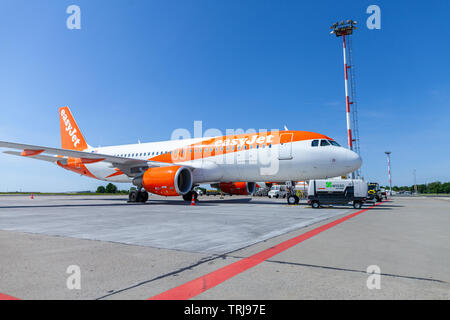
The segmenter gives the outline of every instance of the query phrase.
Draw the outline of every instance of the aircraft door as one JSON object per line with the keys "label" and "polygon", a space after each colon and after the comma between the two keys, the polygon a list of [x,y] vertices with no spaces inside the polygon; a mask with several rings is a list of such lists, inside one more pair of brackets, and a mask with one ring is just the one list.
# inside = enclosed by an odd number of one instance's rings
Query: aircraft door
{"label": "aircraft door", "polygon": [[279,155],[279,160],[290,160],[293,158],[292,155],[292,147],[293,133],[282,133],[280,134]]}

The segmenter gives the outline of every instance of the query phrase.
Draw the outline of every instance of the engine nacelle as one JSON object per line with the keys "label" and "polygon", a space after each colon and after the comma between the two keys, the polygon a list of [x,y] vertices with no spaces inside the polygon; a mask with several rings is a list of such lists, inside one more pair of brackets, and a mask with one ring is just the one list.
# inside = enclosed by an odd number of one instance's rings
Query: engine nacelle
{"label": "engine nacelle", "polygon": [[253,182],[220,182],[219,187],[223,192],[234,195],[247,195],[252,194],[255,192],[256,188],[256,184]]}
{"label": "engine nacelle", "polygon": [[166,196],[174,196],[183,195],[192,190],[193,180],[192,172],[185,167],[177,166],[169,166],[167,167],[156,167],[147,169],[143,175],[133,180],[133,184],[143,187],[146,191],[156,194]]}

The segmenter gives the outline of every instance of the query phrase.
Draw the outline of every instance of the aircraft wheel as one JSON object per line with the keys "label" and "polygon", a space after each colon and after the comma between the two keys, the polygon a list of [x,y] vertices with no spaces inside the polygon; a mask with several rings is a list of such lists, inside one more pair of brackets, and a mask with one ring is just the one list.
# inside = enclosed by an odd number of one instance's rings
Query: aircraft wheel
{"label": "aircraft wheel", "polygon": [[140,202],[144,203],[148,200],[149,194],[148,196],[148,192],[144,191],[142,191],[138,193],[137,201]]}
{"label": "aircraft wheel", "polygon": [[192,199],[192,191],[189,191],[189,192],[185,194],[182,196],[185,201],[191,201]]}
{"label": "aircraft wheel", "polygon": [[298,204],[299,202],[299,198],[295,195],[289,195],[287,198],[287,203],[291,205]]}
{"label": "aircraft wheel", "polygon": [[138,196],[138,191],[134,190],[132,190],[131,192],[130,190],[129,197],[129,202],[137,202]]}
{"label": "aircraft wheel", "polygon": [[353,203],[353,207],[356,209],[360,209],[362,207],[362,203],[360,201],[356,201]]}

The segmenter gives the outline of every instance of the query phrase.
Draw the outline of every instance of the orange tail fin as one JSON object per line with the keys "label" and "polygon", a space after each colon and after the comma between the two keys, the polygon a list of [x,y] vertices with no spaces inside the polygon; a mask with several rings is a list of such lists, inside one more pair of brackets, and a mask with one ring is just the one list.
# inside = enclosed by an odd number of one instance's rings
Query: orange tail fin
{"label": "orange tail fin", "polygon": [[69,108],[67,106],[59,108],[60,123],[61,145],[63,149],[82,151],[87,149],[88,145],[85,140],[71,113]]}

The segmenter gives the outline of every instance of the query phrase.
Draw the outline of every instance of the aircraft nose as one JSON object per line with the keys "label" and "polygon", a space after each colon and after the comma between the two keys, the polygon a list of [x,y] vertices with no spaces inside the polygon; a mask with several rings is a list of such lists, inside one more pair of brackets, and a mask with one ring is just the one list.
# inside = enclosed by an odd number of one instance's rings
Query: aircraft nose
{"label": "aircraft nose", "polygon": [[355,152],[350,150],[348,150],[347,157],[347,166],[352,169],[352,171],[358,170],[361,166],[362,164],[362,160],[360,156]]}

